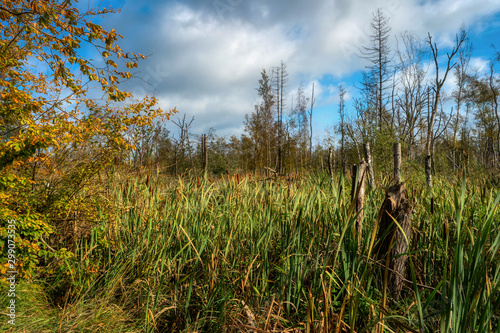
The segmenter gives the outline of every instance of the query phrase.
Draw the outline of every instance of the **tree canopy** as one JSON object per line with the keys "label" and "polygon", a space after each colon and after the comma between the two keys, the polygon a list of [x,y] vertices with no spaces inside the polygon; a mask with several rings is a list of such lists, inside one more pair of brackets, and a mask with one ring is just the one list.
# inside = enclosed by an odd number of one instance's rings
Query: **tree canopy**
{"label": "tree canopy", "polygon": [[[137,66],[137,62],[146,56],[123,51],[116,42],[123,37],[114,30],[107,31],[95,22],[98,17],[117,11],[110,8],[96,8],[80,12],[75,1],[41,0],[2,0],[0,7],[0,92],[0,220],[19,220],[20,232],[28,236],[23,238],[24,246],[35,248],[41,237],[51,232],[51,227],[47,222],[47,217],[72,200],[75,192],[84,187],[86,181],[125,150],[134,149],[133,144],[127,140],[127,134],[133,127],[150,125],[157,117],[168,118],[176,109],[165,112],[157,106],[157,99],[153,97],[135,98],[119,85],[133,76],[129,71]],[[97,52],[99,56],[96,60],[89,59],[89,52]],[[6,229],[2,227],[0,233],[6,233]],[[71,168],[61,168],[69,164]]]}

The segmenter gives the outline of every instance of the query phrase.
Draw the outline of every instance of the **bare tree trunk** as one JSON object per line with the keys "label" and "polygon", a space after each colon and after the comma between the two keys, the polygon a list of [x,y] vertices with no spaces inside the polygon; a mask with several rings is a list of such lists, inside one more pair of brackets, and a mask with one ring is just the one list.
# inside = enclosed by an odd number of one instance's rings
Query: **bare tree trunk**
{"label": "bare tree trunk", "polygon": [[373,160],[372,158],[369,141],[363,144],[364,149],[365,159],[367,161],[367,165],[370,179],[370,185],[372,189],[375,189],[376,187],[374,176]]}
{"label": "bare tree trunk", "polygon": [[329,174],[332,181],[333,181],[334,177],[333,172],[333,147],[330,147],[329,149],[328,160],[328,164]]}
{"label": "bare tree trunk", "polygon": [[408,147],[408,160],[410,160],[411,162],[413,155],[412,148],[414,139],[413,136],[414,136],[413,132],[413,128],[410,133]]}
{"label": "bare tree trunk", "polygon": [[312,121],[314,102],[315,102],[314,95],[314,84],[313,82],[312,89],[311,104],[310,108],[309,117],[309,124],[310,128],[309,139],[309,148],[310,166],[312,170],[312,144],[313,130]]}
{"label": "bare tree trunk", "polygon": [[436,174],[435,157],[435,138],[433,137],[431,148],[431,167],[432,175],[435,176]]}
{"label": "bare tree trunk", "polygon": [[359,160],[363,160],[362,159],[360,152],[359,145],[355,135],[354,132],[349,124],[347,124],[346,128],[348,132],[348,134],[352,137],[350,138],[354,141],[358,157]]}
{"label": "bare tree trunk", "polygon": [[356,226],[358,241],[361,241],[362,237],[362,229],[363,211],[365,191],[365,181],[366,175],[367,163],[363,160],[358,166],[354,165],[352,167],[352,182],[351,197],[355,206],[355,212],[357,215]]}
{"label": "bare tree trunk", "polygon": [[459,87],[459,91],[457,93],[459,97],[457,99],[457,107],[456,118],[453,131],[453,148],[452,155],[453,171],[456,171],[457,167],[457,162],[456,158],[457,152],[457,138],[458,128],[460,116],[460,105],[461,99],[460,101],[462,87]]}
{"label": "bare tree trunk", "polygon": [[207,136],[208,135],[204,134],[202,136],[202,145],[203,163],[203,170],[205,178],[207,176],[208,162],[207,142]]}
{"label": "bare tree trunk", "polygon": [[395,183],[397,184],[401,183],[401,144],[399,143],[394,143],[394,175]]}
{"label": "bare tree trunk", "polygon": [[345,129],[345,125],[344,121],[345,115],[345,97],[346,91],[343,85],[339,85],[339,109],[340,123],[341,139],[341,143],[340,158],[342,173],[344,174],[347,170],[346,171],[345,159],[344,151]]}
{"label": "bare tree trunk", "polygon": [[[430,94],[430,89],[428,89],[428,124],[426,144],[425,172],[426,178],[426,182],[427,188],[431,189],[433,185],[432,182],[432,157],[431,153],[432,151],[431,147],[432,141],[435,113],[432,109],[432,117],[431,117]],[[436,96],[435,99],[438,100],[438,96]],[[436,103],[436,111],[437,109],[437,101]]]}
{"label": "bare tree trunk", "polygon": [[430,154],[427,154],[425,160],[425,167],[426,183],[428,188],[431,189],[433,185],[432,178],[432,158]]}

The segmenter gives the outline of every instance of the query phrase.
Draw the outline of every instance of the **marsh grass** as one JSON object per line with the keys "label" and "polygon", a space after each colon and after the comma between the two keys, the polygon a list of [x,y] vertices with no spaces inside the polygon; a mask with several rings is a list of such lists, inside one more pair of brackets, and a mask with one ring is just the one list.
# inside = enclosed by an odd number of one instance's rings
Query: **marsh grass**
{"label": "marsh grass", "polygon": [[434,193],[436,209],[431,215],[430,199],[419,184],[410,184],[409,193],[415,209],[413,216],[414,235],[410,248],[410,265],[402,299],[393,301],[388,293],[386,261],[375,261],[377,216],[385,193],[382,188],[367,192],[363,221],[363,237],[359,240],[354,226],[356,218],[349,195],[350,181],[339,175],[333,181],[324,175],[306,177],[295,181],[254,179],[247,177],[226,177],[215,181],[194,177],[171,179],[149,176],[129,176],[116,172],[104,185],[102,203],[98,208],[102,220],[76,246],[75,255],[65,260],[58,273],[42,281],[63,293],[64,302],[58,303],[48,297],[47,286],[34,282],[26,288],[41,288],[34,294],[19,296],[21,304],[30,300],[33,308],[45,309],[39,317],[26,310],[25,325],[39,325],[32,331],[173,332],[193,332],[284,331],[298,328],[305,332],[388,332],[392,331],[449,332],[498,331],[500,274],[499,255],[499,192],[494,189],[487,190],[466,181],[437,184]]}

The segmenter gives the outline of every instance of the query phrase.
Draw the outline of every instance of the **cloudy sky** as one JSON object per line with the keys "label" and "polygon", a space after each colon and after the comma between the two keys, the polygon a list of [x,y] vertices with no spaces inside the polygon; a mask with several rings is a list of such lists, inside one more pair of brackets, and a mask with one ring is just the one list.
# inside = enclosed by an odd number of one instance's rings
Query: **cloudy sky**
{"label": "cloudy sky", "polygon": [[357,95],[356,85],[367,62],[358,56],[360,47],[367,45],[372,13],[380,7],[388,18],[392,36],[391,45],[396,48],[396,36],[405,30],[423,38],[430,32],[443,54],[453,43],[454,37],[463,23],[468,27],[474,48],[472,63],[480,70],[485,68],[492,54],[491,43],[500,48],[500,0],[321,0],[309,1],[287,0],[244,0],[130,1],[104,0],[103,5],[121,8],[121,13],[105,17],[100,24],[109,29],[114,28],[126,38],[120,44],[123,49],[145,54],[149,58],[141,62],[136,74],[142,78],[130,84],[129,89],[139,95],[147,93],[156,95],[164,108],[177,107],[180,113],[195,118],[191,131],[196,134],[206,133],[213,126],[219,135],[243,134],[244,115],[252,112],[258,100],[256,90],[261,70],[277,66],[283,59],[289,73],[288,92],[288,107],[300,82],[304,83],[308,96],[313,82],[315,83],[316,101],[314,127],[316,135],[324,134],[326,127],[331,126],[337,121],[338,85],[342,82],[347,88],[349,97]]}

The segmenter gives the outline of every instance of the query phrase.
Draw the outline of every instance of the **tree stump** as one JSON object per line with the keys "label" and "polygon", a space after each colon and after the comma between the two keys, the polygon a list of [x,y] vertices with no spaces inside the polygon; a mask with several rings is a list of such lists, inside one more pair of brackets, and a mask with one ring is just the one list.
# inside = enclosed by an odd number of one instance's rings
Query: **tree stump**
{"label": "tree stump", "polygon": [[[399,183],[390,187],[388,190],[380,211],[380,219],[377,237],[379,242],[376,250],[378,254],[378,259],[384,259],[390,256],[389,271],[389,279],[388,286],[390,291],[395,299],[400,298],[404,279],[406,279],[409,243],[412,236],[411,221],[412,207],[407,197],[406,186],[404,183]],[[397,224],[393,221],[397,220]]]}

